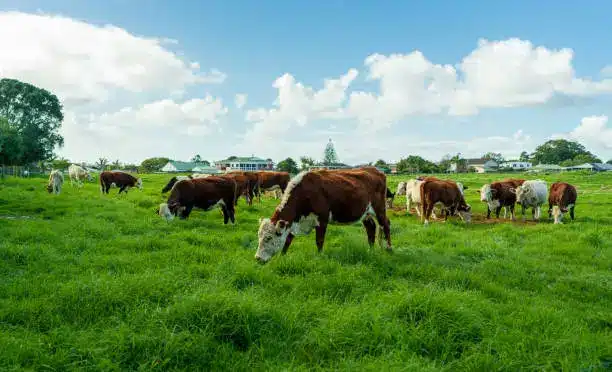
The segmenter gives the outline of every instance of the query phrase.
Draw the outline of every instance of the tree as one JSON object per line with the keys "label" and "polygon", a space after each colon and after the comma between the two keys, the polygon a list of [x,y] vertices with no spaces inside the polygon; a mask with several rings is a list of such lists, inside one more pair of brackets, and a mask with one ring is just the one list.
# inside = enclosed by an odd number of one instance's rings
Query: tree
{"label": "tree", "polygon": [[528,162],[530,159],[529,154],[525,151],[521,152],[521,153],[518,161],[524,162]]}
{"label": "tree", "polygon": [[565,161],[572,160],[578,155],[584,154],[585,155],[589,155],[594,157],[594,155],[587,151],[584,146],[577,142],[565,140],[566,139],[558,139],[556,140],[550,140],[537,147],[532,155],[532,159],[535,163],[552,164],[559,164]]}
{"label": "tree", "polygon": [[589,153],[590,154],[580,154],[570,160],[566,160],[560,163],[560,165],[565,167],[570,166],[580,165],[586,163],[601,163],[601,160],[595,156]]}
{"label": "tree", "polygon": [[323,162],[322,160],[323,165],[331,165],[339,163],[339,162],[335,148],[331,139],[329,139],[329,141],[325,148],[324,153]]}
{"label": "tree", "polygon": [[65,170],[66,169],[70,166],[70,163],[68,159],[62,158],[58,158],[60,159],[55,159],[51,161],[51,165],[53,169]]}
{"label": "tree", "polygon": [[121,169],[121,162],[117,159],[118,160],[114,161],[111,165],[113,169]]}
{"label": "tree", "polygon": [[57,96],[46,90],[18,80],[5,78],[0,80],[0,117],[4,117],[8,123],[18,134],[21,139],[19,158],[20,163],[31,163],[52,158],[54,150],[56,146],[62,147],[65,139],[58,133],[63,120],[62,106]]}
{"label": "tree", "polygon": [[289,157],[277,164],[277,169],[281,171],[289,172],[290,174],[294,174],[298,173],[298,169],[297,164],[291,157]]}
{"label": "tree", "polygon": [[606,162],[608,164],[612,164],[612,159],[611,159]]}
{"label": "tree", "polygon": [[487,160],[492,160],[499,164],[505,161],[501,153],[488,152],[482,156],[482,159]]}
{"label": "tree", "polygon": [[200,163],[202,160],[200,155],[198,154],[196,154],[191,160],[191,162],[198,163]]}
{"label": "tree", "polygon": [[23,148],[22,138],[19,134],[17,129],[9,124],[7,119],[0,117],[0,164],[9,165],[17,165],[21,163],[21,159]]}
{"label": "tree", "polygon": [[300,167],[302,171],[308,169],[308,167],[316,165],[315,164],[315,160],[310,157],[303,156],[299,158],[301,163]]}
{"label": "tree", "polygon": [[422,173],[433,173],[439,171],[438,166],[432,162],[425,159],[419,156],[411,155],[406,158],[399,161],[397,165],[397,172]]}
{"label": "tree", "polygon": [[156,157],[152,158],[145,159],[140,165],[139,170],[140,173],[150,173],[158,171],[170,161],[170,159],[165,157]]}
{"label": "tree", "polygon": [[375,167],[386,168],[388,167],[387,163],[382,159],[378,159],[374,164]]}
{"label": "tree", "polygon": [[108,164],[108,159],[104,158],[99,158],[97,162],[95,164],[97,168],[101,171],[105,171]]}

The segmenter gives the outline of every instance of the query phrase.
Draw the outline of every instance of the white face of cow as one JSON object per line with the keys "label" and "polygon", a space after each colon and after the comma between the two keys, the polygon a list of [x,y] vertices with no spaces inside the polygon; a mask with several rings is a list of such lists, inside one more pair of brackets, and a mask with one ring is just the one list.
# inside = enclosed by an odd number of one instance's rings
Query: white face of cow
{"label": "white face of cow", "polygon": [[160,216],[164,218],[168,221],[171,221],[175,217],[171,212],[169,208],[167,203],[161,203],[159,207],[158,213],[159,215]]}
{"label": "white face of cow", "polygon": [[523,204],[529,204],[534,197],[535,197],[533,188],[528,185],[519,185],[521,186],[517,187],[515,192],[516,194],[516,199],[518,203]]}
{"label": "white face of cow", "polygon": [[401,195],[405,195],[406,193],[406,189],[407,183],[403,181],[401,181],[398,185],[396,193],[397,196]]}
{"label": "white face of cow", "polygon": [[262,263],[268,262],[272,257],[282,249],[290,232],[287,222],[282,220],[279,221],[274,225],[269,218],[260,219],[260,226],[258,232],[258,249],[255,255],[255,258]]}
{"label": "white face of cow", "polygon": [[468,210],[466,211],[458,211],[458,213],[461,219],[467,223],[471,223],[471,216],[472,216],[471,212],[471,208],[468,204]]}
{"label": "white face of cow", "polygon": [[136,184],[137,188],[141,190],[143,189],[142,183],[142,179],[140,178],[138,178]]}
{"label": "white face of cow", "polygon": [[491,192],[491,188],[490,184],[486,184],[482,186],[480,190],[480,200],[483,202],[487,202],[491,200],[492,198]]}

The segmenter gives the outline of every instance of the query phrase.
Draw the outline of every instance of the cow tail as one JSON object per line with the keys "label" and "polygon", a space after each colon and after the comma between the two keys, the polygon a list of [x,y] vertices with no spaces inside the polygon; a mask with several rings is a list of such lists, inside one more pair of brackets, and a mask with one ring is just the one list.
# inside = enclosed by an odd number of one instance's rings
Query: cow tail
{"label": "cow tail", "polygon": [[425,192],[425,185],[428,181],[423,181],[419,186],[420,198],[421,204],[420,202],[421,212],[421,217],[423,221],[425,218],[426,203],[427,203],[425,196],[424,198]]}
{"label": "cow tail", "polygon": [[233,195],[234,195],[232,202],[232,206],[235,206],[238,198],[239,198],[239,186],[238,182],[234,179],[232,179],[234,186],[234,191]]}

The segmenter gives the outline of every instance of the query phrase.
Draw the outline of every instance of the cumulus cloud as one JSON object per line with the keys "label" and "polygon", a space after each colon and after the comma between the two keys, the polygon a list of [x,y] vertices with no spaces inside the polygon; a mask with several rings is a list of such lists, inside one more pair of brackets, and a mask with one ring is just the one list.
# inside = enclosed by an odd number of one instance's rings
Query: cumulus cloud
{"label": "cumulus cloud", "polygon": [[247,94],[236,94],[235,97],[235,105],[237,109],[241,109],[246,105],[248,96]]}
{"label": "cumulus cloud", "polygon": [[70,108],[81,103],[104,102],[117,91],[137,93],[156,91],[164,93],[180,91],[191,84],[222,83],[227,76],[216,68],[207,73],[201,72],[199,62],[184,60],[165,46],[177,42],[161,38],[147,38],[134,35],[123,29],[112,25],[98,26],[59,15],[31,14],[16,12],[2,12],[0,16],[0,51],[0,75],[26,81],[54,92]]}
{"label": "cumulus cloud", "polygon": [[590,116],[582,118],[582,119],[578,126],[568,133],[562,134],[557,134],[553,135],[553,138],[563,138],[576,141],[586,146],[588,150],[590,150],[597,154],[603,154],[608,156],[612,156],[612,127],[608,127],[608,117],[604,115],[600,115],[598,116]]}

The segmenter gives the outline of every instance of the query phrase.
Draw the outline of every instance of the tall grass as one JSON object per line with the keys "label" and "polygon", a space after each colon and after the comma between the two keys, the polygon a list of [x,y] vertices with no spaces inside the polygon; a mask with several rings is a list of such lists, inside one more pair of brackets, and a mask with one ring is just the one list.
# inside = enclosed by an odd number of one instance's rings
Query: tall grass
{"label": "tall grass", "polygon": [[[194,211],[188,220],[166,222],[155,214],[167,176],[143,175],[144,191],[132,190],[126,195],[101,195],[96,183],[88,183],[80,190],[66,183],[60,196],[45,193],[45,179],[5,179],[0,182],[0,370],[255,370],[300,370],[321,369],[382,370],[539,370],[596,371],[612,369],[612,174],[583,175],[566,173],[543,177],[550,183],[560,178],[578,186],[577,221],[555,226],[545,218],[538,224],[477,219],[470,226],[454,219],[424,227],[416,217],[406,214],[404,197],[397,198],[390,213],[394,254],[368,247],[362,226],[330,226],[323,253],[317,254],[313,235],[296,238],[286,256],[278,256],[264,266],[254,261],[258,217],[269,216],[277,202],[271,198],[248,207],[241,198],[236,212],[237,226],[224,226],[219,211]],[[453,177],[467,185],[466,194],[476,216],[486,214],[476,190],[484,183],[507,175],[470,174]],[[389,177],[389,184],[393,191],[402,177]]]}

